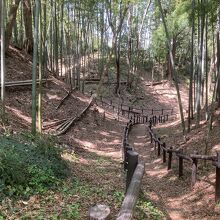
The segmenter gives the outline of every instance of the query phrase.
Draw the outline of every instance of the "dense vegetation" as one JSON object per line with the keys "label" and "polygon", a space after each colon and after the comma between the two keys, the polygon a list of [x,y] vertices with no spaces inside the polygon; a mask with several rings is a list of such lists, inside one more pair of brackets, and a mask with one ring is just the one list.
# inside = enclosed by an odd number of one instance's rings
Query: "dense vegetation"
{"label": "dense vegetation", "polygon": [[21,135],[12,137],[10,136],[1,136],[0,162],[1,170],[0,169],[1,189],[1,200],[6,196],[23,196],[27,198],[31,195],[35,193],[42,193],[46,190],[51,188],[55,188],[61,184],[63,179],[64,179],[68,176],[69,170],[67,164],[61,157],[61,152],[58,147],[55,146],[55,142],[52,139],[45,136],[39,137],[34,137],[30,134],[21,134]]}

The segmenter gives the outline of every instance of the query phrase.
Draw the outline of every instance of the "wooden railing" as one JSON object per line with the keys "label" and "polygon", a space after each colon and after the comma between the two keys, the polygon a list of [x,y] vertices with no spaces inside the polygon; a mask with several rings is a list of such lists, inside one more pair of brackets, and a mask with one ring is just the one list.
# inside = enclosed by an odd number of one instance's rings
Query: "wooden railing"
{"label": "wooden railing", "polygon": [[[123,142],[122,140],[123,146],[123,160],[124,170],[126,173],[126,193],[120,210],[116,219],[119,220],[128,220],[132,219],[133,214],[138,197],[145,168],[145,164],[139,161],[139,154],[135,151],[133,146],[129,142],[129,133],[135,124],[145,124],[149,121],[154,124],[166,122],[169,118],[168,114],[164,115],[160,115],[156,116],[157,115],[146,116],[142,114],[135,114],[129,111],[131,118],[125,127],[123,135]],[[104,220],[109,218],[110,214],[110,209],[108,206],[99,204],[91,208],[89,212],[89,220],[102,219]],[[101,219],[95,216],[101,216]],[[114,106],[113,104],[109,106]]]}
{"label": "wooden railing", "polygon": [[[143,123],[148,121],[150,117],[157,117],[157,120],[164,120],[167,121],[168,119],[165,120],[164,118],[167,117],[171,118],[173,116],[177,117],[176,116],[178,115],[174,113],[174,109],[172,108],[168,109],[168,108],[155,109],[151,108],[140,108],[127,105],[121,102],[122,103],[118,103],[111,101],[113,100],[107,100],[102,97],[98,98],[95,99],[101,103],[101,106],[107,106],[112,108],[112,110],[116,112],[119,118],[120,113],[123,116],[125,116],[130,119],[131,118],[137,118],[141,120],[140,122]],[[159,118],[160,115],[160,119]]]}
{"label": "wooden railing", "polygon": [[[133,147],[129,144],[128,139],[129,133],[133,125],[139,123],[136,117],[136,122],[134,119],[129,121],[126,126],[124,130],[123,141],[123,158],[124,170],[126,173],[126,194],[120,210],[118,215],[116,219],[119,220],[128,220],[132,219],[133,211],[135,207],[140,189],[143,176],[144,175],[145,165],[139,161],[139,153],[135,152]],[[96,219],[100,219],[104,220],[109,218],[110,212],[110,208],[105,205],[97,205],[94,207],[90,208],[89,215],[89,219],[92,220]],[[99,218],[97,217],[93,217],[95,216],[99,216]]]}
{"label": "wooden railing", "polygon": [[135,207],[137,201],[142,179],[144,174],[145,166],[143,162],[142,164],[139,160],[139,155],[129,143],[129,138],[128,140],[129,133],[133,125],[139,123],[139,119],[137,117],[135,122],[135,119],[129,121],[126,126],[124,131],[123,142],[123,157],[124,169],[126,173],[126,194],[117,218],[117,220],[125,220],[132,219],[133,211]]}
{"label": "wooden railing", "polygon": [[182,151],[184,150],[180,148],[178,149],[174,149],[171,147],[167,147],[166,143],[161,141],[162,140],[158,137],[156,135],[153,131],[152,126],[153,122],[149,120],[149,125],[146,125],[147,128],[150,135],[151,143],[153,143],[155,148],[155,152],[157,152],[158,157],[162,155],[163,160],[163,164],[167,162],[167,168],[168,170],[172,169],[173,155],[175,154],[178,158],[178,169],[179,177],[183,177],[184,164],[183,162],[184,160],[190,163],[192,167],[191,172],[191,187],[194,187],[195,183],[196,183],[197,177],[198,164],[199,160],[207,160],[212,162],[212,163],[216,168],[216,172],[215,193],[215,200],[217,203],[220,202],[220,151],[219,153],[218,151],[216,156],[204,155],[199,155],[196,151],[192,154],[187,154]]}

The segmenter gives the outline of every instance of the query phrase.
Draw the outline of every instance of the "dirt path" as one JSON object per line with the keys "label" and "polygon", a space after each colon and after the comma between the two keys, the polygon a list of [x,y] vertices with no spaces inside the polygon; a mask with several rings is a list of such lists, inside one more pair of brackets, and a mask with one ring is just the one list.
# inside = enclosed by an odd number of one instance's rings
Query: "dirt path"
{"label": "dirt path", "polygon": [[196,190],[191,190],[190,185],[189,175],[185,175],[183,179],[178,179],[177,169],[174,165],[172,171],[167,171],[167,164],[163,164],[161,158],[157,157],[155,152],[154,147],[150,142],[145,125],[135,125],[131,131],[129,138],[129,143],[133,144],[135,149],[141,156],[141,160],[144,160],[146,166],[145,170],[145,174],[142,185],[143,192],[146,192],[147,196],[158,208],[162,210],[165,216],[164,220],[165,219],[172,219],[176,220],[187,219],[219,219],[219,216],[218,216],[212,212],[213,208],[210,204],[213,197],[209,195],[208,199],[204,200],[203,190],[211,191],[209,189],[213,187],[210,183],[202,187],[198,186]]}

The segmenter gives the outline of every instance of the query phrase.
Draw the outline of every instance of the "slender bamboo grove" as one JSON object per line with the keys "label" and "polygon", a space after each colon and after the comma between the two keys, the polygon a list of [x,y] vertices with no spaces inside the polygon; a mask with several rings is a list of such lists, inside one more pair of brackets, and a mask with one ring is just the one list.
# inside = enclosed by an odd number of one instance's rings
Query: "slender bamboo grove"
{"label": "slender bamboo grove", "polygon": [[[10,52],[10,43],[28,53],[33,55],[33,66],[32,77],[33,81],[32,96],[32,115],[33,123],[32,132],[36,133],[36,110],[38,105],[38,127],[41,132],[41,95],[42,91],[41,79],[47,77],[48,71],[55,77],[64,78],[69,85],[71,90],[75,88],[84,92],[86,79],[94,72],[98,74],[93,77],[100,78],[99,88],[104,81],[108,81],[113,78],[116,82],[115,93],[120,97],[120,81],[126,79],[128,90],[137,86],[140,70],[152,71],[152,80],[156,79],[161,80],[167,77],[176,87],[183,132],[185,132],[185,121],[181,101],[181,95],[179,91],[179,82],[186,78],[189,91],[188,118],[187,130],[190,131],[191,121],[195,116],[198,127],[204,110],[206,115],[206,119],[210,121],[210,129],[212,124],[212,119],[216,106],[220,107],[220,5],[218,0],[171,0],[167,1],[155,0],[72,0],[67,1],[61,0],[47,0],[41,1],[35,0],[9,0],[1,2],[1,86],[2,108],[4,113],[4,58],[4,54]],[[38,94],[36,94],[36,81],[38,77],[40,81]],[[125,72],[122,67],[122,63],[127,63]]]}

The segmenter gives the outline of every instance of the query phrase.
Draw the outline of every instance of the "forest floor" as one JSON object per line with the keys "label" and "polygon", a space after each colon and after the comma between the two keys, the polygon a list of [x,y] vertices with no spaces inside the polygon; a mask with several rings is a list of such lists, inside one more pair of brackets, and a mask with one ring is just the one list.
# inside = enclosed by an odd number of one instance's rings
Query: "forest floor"
{"label": "forest floor", "polygon": [[[68,132],[57,139],[63,150],[63,158],[68,161],[72,174],[59,190],[51,190],[45,193],[31,196],[28,200],[6,198],[0,202],[0,216],[11,219],[87,219],[89,207],[101,202],[110,206],[113,220],[117,214],[124,196],[125,178],[122,167],[122,137],[124,127],[128,119],[120,116],[118,121],[117,115],[113,110],[101,105],[98,101],[80,121],[75,124]],[[131,132],[130,140],[146,161],[146,174],[143,181],[142,195],[138,203],[134,219],[220,219],[215,215],[219,215],[218,206],[214,206],[214,168],[210,165],[199,165],[199,179],[193,191],[190,187],[190,173],[186,172],[183,178],[178,179],[176,168],[168,172],[165,165],[161,164],[161,159],[156,158],[145,129],[142,125],[138,125]],[[212,154],[215,150],[220,149],[219,112],[217,112],[214,129],[210,136],[206,135],[207,128],[204,122],[200,129],[195,129],[184,139],[181,134],[180,122],[178,116],[178,106],[175,89],[169,82],[154,86],[149,86],[149,79],[142,78],[135,90],[128,92],[122,85],[121,94],[125,103],[138,107],[145,107],[151,109],[174,108],[175,118],[170,122],[155,128],[157,132],[168,145],[174,147],[183,146],[190,152],[196,148],[203,152],[206,146],[203,141],[206,136],[208,145],[208,153]],[[67,93],[68,86],[60,80],[51,77],[50,81],[43,86],[43,126],[68,117],[77,116],[89,103],[89,96],[76,91],[68,98],[57,111],[56,107]],[[31,87],[17,89],[13,88],[6,90],[6,104],[8,125],[1,128],[1,133],[15,134],[31,128]],[[13,47],[6,61],[8,81],[31,79],[31,59]],[[103,96],[108,100],[119,101],[114,95],[112,85],[104,88]],[[181,95],[184,109],[187,110],[187,89],[181,85]],[[44,129],[44,133],[50,133],[52,129]],[[87,94],[93,89],[88,86],[86,90]]]}

